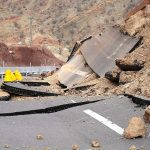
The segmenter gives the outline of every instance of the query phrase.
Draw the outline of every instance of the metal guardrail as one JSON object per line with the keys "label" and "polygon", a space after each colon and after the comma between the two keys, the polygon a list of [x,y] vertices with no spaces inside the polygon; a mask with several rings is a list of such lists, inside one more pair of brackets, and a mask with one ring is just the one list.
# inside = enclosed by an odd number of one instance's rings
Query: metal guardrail
{"label": "metal guardrail", "polygon": [[25,74],[29,73],[33,73],[40,74],[43,72],[50,72],[56,69],[57,68],[59,67],[55,66],[37,66],[35,67],[31,66],[29,67],[0,67],[0,75],[3,75],[7,69],[9,69],[13,71],[17,70],[16,69],[20,71],[20,72]]}

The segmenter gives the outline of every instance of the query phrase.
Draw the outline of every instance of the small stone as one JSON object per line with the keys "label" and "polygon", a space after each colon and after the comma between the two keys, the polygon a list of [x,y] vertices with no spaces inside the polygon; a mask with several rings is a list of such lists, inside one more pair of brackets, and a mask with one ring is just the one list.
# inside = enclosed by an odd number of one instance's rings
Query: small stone
{"label": "small stone", "polygon": [[44,139],[43,135],[39,134],[36,136],[37,141],[38,140],[43,140]]}
{"label": "small stone", "polygon": [[100,143],[96,140],[94,140],[91,142],[91,146],[94,148],[99,148],[100,147]]}
{"label": "small stone", "polygon": [[146,134],[146,129],[144,121],[139,117],[133,117],[129,122],[128,126],[124,131],[124,137],[128,139],[130,139],[138,137],[144,137]]}
{"label": "small stone", "polygon": [[133,145],[128,149],[131,150],[137,150],[137,148]]}
{"label": "small stone", "polygon": [[7,143],[6,145],[5,143],[4,148],[10,148],[10,147]]}
{"label": "small stone", "polygon": [[143,115],[144,120],[146,123],[150,123],[150,105],[146,108],[145,112],[144,117]]}
{"label": "small stone", "polygon": [[73,145],[72,146],[72,150],[79,150],[79,146],[75,144]]}

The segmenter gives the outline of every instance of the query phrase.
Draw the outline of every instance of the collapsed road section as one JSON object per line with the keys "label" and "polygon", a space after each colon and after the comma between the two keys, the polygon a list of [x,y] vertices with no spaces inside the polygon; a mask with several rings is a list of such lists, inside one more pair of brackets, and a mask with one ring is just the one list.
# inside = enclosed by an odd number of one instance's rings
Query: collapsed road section
{"label": "collapsed road section", "polygon": [[9,93],[15,94],[17,95],[32,96],[57,96],[60,94],[55,93],[47,92],[43,90],[39,90],[32,88],[29,86],[22,84],[18,82],[14,83],[3,83],[1,87],[3,90]]}
{"label": "collapsed road section", "polygon": [[92,74],[94,73],[98,75],[99,76],[104,76],[105,73],[110,70],[115,66],[115,60],[119,57],[123,57],[127,53],[131,51],[137,46],[138,46],[142,39],[133,37],[123,33],[120,28],[116,27],[112,27],[107,29],[106,29],[104,33],[102,35],[92,36],[88,38],[82,42],[80,42],[79,47],[75,46],[68,62],[64,65],[61,68],[57,73],[59,82],[68,88],[70,88],[74,86],[78,83],[82,81],[82,82]]}
{"label": "collapsed road section", "polygon": [[100,36],[94,37],[83,44],[81,48],[81,52],[83,55],[87,63],[92,69],[94,72],[100,76],[104,76],[105,73],[110,70],[115,66],[115,60],[118,58],[125,56],[125,54],[131,51],[134,49],[140,40],[140,39],[126,35],[121,32],[119,28],[109,28]]}
{"label": "collapsed road section", "polygon": [[142,106],[146,105],[150,105],[150,98],[144,96],[134,95],[129,94],[125,94],[123,95],[131,99],[132,99],[133,102],[141,106],[144,105]]}
{"label": "collapsed road section", "polygon": [[[89,144],[92,140],[97,139],[99,140],[103,149],[106,150],[112,149],[113,150],[126,150],[133,144],[139,147],[143,146],[145,150],[149,150],[150,148],[149,141],[150,137],[146,136],[145,138],[136,138],[132,140],[127,140],[120,135],[116,132],[117,128],[110,128],[116,125],[123,130],[126,126],[129,118],[133,116],[138,116],[143,114],[143,110],[139,108],[135,107],[136,105],[132,103],[125,97],[113,97],[106,100],[95,102],[97,103],[90,103],[85,105],[81,105],[77,107],[74,107],[53,113],[46,113],[32,114],[21,116],[22,108],[25,110],[24,106],[28,107],[32,105],[31,101],[25,102],[21,102],[20,107],[18,107],[10,102],[6,104],[3,103],[0,110],[1,117],[0,118],[1,123],[0,126],[0,131],[2,138],[0,142],[0,149],[3,149],[3,145],[6,144],[10,145],[10,149],[22,149],[23,145],[25,150],[29,150],[30,147],[42,150],[46,146],[52,149],[57,149],[66,150],[71,149],[71,144],[77,144],[80,148],[82,150],[90,149]],[[36,108],[37,110],[42,109],[48,106],[54,106],[52,101],[45,104],[44,100],[43,102],[39,102],[42,105],[38,106],[37,108],[37,101],[36,101],[32,109]],[[37,140],[36,135],[40,135],[44,136],[42,140]],[[65,100],[60,98],[57,102],[56,100],[55,103],[60,103]],[[107,122],[101,120],[101,117],[107,119]],[[18,110],[18,114],[10,114],[15,112],[14,111]],[[5,114],[7,106],[7,114]],[[88,113],[93,111],[93,114]],[[110,126],[107,126],[109,122]],[[13,117],[10,115],[14,115]],[[4,115],[4,117],[1,116]]]}

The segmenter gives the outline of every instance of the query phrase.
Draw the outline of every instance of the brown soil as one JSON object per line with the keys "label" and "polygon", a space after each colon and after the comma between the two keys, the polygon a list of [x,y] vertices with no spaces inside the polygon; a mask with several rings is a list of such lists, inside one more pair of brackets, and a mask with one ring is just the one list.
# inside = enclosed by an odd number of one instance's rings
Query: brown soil
{"label": "brown soil", "polygon": [[42,49],[35,47],[27,47],[23,46],[9,47],[2,43],[0,43],[0,60],[1,58],[0,67],[4,61],[5,66],[29,66],[31,62],[32,67],[33,66],[50,65],[62,65],[63,62],[57,59],[51,52],[44,49]]}

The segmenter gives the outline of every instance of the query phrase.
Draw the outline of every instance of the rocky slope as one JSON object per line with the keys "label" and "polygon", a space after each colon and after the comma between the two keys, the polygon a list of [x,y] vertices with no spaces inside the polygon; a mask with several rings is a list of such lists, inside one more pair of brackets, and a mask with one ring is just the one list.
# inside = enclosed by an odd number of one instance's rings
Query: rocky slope
{"label": "rocky slope", "polygon": [[0,19],[1,23],[0,32],[0,41],[7,43],[12,43],[18,41],[29,43],[29,22],[32,17],[32,29],[33,35],[39,33],[45,36],[50,36],[55,39],[64,44],[65,46],[72,47],[75,41],[79,40],[88,35],[99,32],[100,33],[103,28],[109,25],[113,25],[127,10],[140,0],[128,0],[124,1],[120,0],[75,0],[77,1],[71,0],[12,0],[14,1],[8,0],[1,0],[0,7]]}

